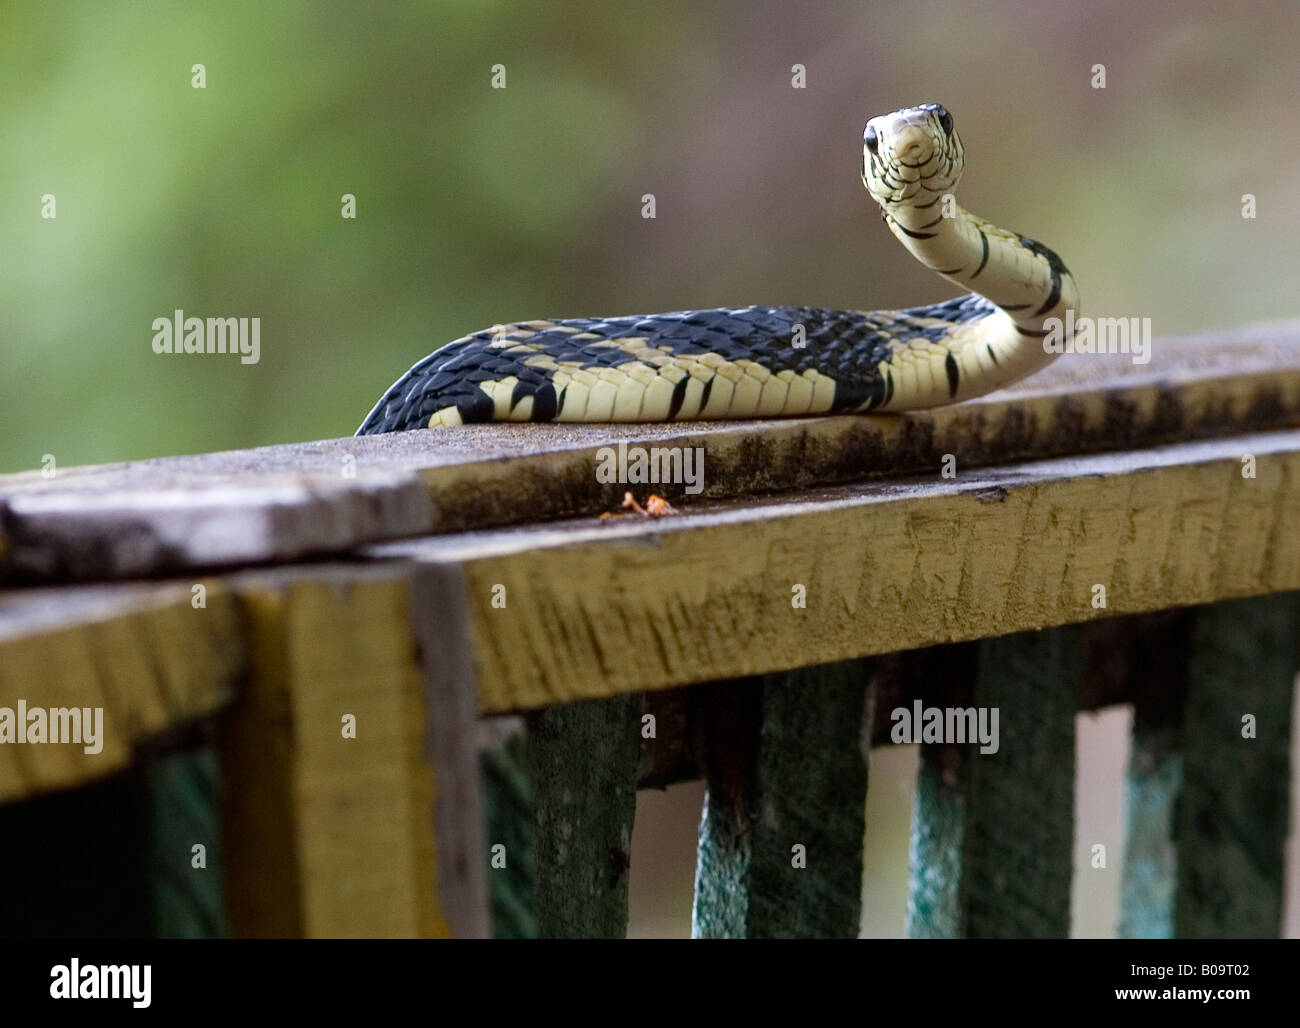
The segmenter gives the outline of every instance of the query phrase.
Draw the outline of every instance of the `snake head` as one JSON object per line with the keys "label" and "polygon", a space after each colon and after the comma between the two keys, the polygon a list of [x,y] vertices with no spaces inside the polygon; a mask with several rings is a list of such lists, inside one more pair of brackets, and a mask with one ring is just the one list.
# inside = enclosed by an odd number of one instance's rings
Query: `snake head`
{"label": "snake head", "polygon": [[901,204],[920,205],[954,189],[964,166],[964,149],[948,111],[939,104],[929,103],[869,119],[864,130],[862,180],[874,199],[884,208]]}

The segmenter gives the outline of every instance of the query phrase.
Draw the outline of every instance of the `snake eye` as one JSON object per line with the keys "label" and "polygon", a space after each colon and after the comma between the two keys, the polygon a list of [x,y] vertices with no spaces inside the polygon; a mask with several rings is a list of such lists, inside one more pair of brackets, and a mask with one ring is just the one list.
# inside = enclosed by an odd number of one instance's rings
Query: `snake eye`
{"label": "snake eye", "polygon": [[875,156],[878,151],[878,136],[875,127],[869,124],[864,131],[864,143],[868,150]]}
{"label": "snake eye", "polygon": [[946,136],[951,136],[953,128],[952,118],[949,112],[942,106],[936,106],[934,113],[937,115],[942,129]]}

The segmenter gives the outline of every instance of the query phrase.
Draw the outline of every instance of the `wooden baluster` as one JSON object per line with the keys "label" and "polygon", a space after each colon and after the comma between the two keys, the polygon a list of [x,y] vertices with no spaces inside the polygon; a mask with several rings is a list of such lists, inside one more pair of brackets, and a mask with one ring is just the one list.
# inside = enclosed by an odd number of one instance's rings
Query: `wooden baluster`
{"label": "wooden baluster", "polygon": [[870,719],[869,662],[852,661],[703,687],[699,696],[704,725],[708,792],[700,832],[693,928],[695,937],[856,937],[859,931],[862,860]]}
{"label": "wooden baluster", "polygon": [[1134,682],[1135,718],[1128,782],[1128,839],[1119,928],[1122,936],[1204,938],[1276,937],[1281,928],[1285,841],[1289,805],[1291,706],[1296,671],[1300,597],[1295,593],[1226,602],[1200,608],[1189,614],[1181,647],[1169,647],[1159,656],[1175,669],[1176,687],[1160,690]]}
{"label": "wooden baluster", "polygon": [[523,719],[508,716],[484,719],[480,724],[480,769],[484,802],[485,840],[487,846],[488,884],[492,916],[492,933],[495,938],[535,938],[538,932],[535,907],[535,854],[533,796],[527,768],[527,737]]}
{"label": "wooden baluster", "polygon": [[926,705],[998,709],[998,752],[981,755],[978,745],[923,744],[913,825],[907,932],[910,937],[1065,937],[1069,934],[1073,825],[1074,730],[1081,660],[1078,628],[1069,627],[1013,635],[959,647],[948,647],[922,655],[914,678]]}
{"label": "wooden baluster", "polygon": [[544,938],[621,938],[626,935],[628,878],[640,744],[641,695],[633,694],[606,700],[593,700],[555,706],[527,715],[526,763],[533,797],[534,829],[535,906],[537,934]]}

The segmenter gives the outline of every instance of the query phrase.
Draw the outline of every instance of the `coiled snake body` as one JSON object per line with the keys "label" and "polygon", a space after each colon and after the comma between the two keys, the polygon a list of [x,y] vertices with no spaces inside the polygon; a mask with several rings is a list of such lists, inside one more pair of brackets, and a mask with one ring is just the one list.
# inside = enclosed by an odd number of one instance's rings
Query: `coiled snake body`
{"label": "coiled snake body", "polygon": [[926,266],[973,293],[946,302],[898,311],[857,312],[786,306],[688,311],[642,316],[523,322],[498,326],[447,344],[415,365],[387,391],[359,429],[357,435],[489,421],[625,422],[804,415],[927,408],[978,396],[1029,375],[1055,358],[1043,344],[1046,320],[1079,308],[1075,280],[1055,253],[1035,241],[997,227],[955,205],[951,195],[964,166],[964,148],[944,107],[930,103],[869,120],[864,133],[862,179],[895,236]]}

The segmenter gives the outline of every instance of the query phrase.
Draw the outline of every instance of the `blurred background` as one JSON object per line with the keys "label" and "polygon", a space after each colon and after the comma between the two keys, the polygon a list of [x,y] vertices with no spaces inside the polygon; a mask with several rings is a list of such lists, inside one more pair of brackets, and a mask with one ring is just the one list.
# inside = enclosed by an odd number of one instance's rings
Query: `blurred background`
{"label": "blurred background", "polygon": [[[0,4],[0,473],[37,467],[51,453],[61,467],[349,435],[395,377],[438,344],[500,321],[766,303],[871,309],[931,302],[953,294],[890,237],[857,177],[866,118],[927,100],[947,105],[967,146],[962,205],[1056,249],[1076,275],[1086,314],[1151,317],[1156,337],[1294,316],[1300,209],[1297,187],[1300,7],[1266,2],[1013,2],[731,3],[313,2],[87,3],[46,0]],[[698,786],[644,795],[633,863],[633,935],[687,932]],[[913,751],[898,747],[873,762],[864,932],[901,935]],[[1122,850],[1118,818],[1126,715],[1121,710],[1083,720],[1079,838]],[[194,316],[261,317],[261,360],[154,354],[151,323],[179,308]],[[1118,861],[1105,873],[1078,871],[1076,935],[1113,932]],[[341,218],[342,195],[356,196],[356,219]],[[643,194],[655,194],[656,218],[641,218]],[[1256,197],[1258,218],[1241,217],[1245,193]],[[793,65],[806,67],[806,88],[792,88]],[[203,64],[207,88],[192,88],[193,65]],[[505,66],[506,89],[491,88],[496,64]],[[45,195],[55,195],[56,218],[41,217]]]}

